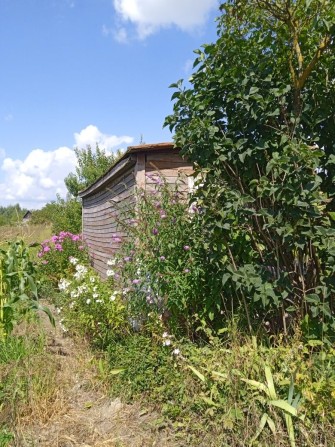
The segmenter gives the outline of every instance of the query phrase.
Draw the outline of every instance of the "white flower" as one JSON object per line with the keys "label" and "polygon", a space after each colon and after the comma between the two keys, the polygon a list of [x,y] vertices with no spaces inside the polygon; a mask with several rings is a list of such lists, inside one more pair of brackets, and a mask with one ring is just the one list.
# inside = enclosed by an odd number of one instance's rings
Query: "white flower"
{"label": "white flower", "polygon": [[70,285],[72,283],[66,279],[62,278],[59,282],[58,284],[58,288],[61,290],[62,290],[66,291]]}
{"label": "white flower", "polygon": [[115,259],[111,259],[107,261],[107,265],[110,266],[115,266],[116,262],[116,260]]}
{"label": "white flower", "polygon": [[113,276],[115,276],[115,272],[113,270],[109,269],[106,271],[106,274],[108,277]]}
{"label": "white flower", "polygon": [[93,283],[95,282],[95,277],[90,276],[92,277],[90,277],[90,282]]}
{"label": "white flower", "polygon": [[98,299],[97,298],[96,303],[103,303],[103,300],[102,299]]}
{"label": "white flower", "polygon": [[61,312],[61,309],[60,308],[56,308],[57,315],[58,314],[62,313]]}
{"label": "white flower", "polygon": [[165,331],[162,335],[163,338],[168,338],[169,336],[170,335],[166,332]]}
{"label": "white flower", "polygon": [[77,264],[76,267],[76,274],[75,272],[74,277],[78,280],[79,280],[86,274],[88,270],[87,269],[84,265]]}
{"label": "white flower", "polygon": [[86,302],[86,304],[90,304],[91,303],[91,299],[87,299]]}
{"label": "white flower", "polygon": [[74,257],[70,256],[72,257],[69,257],[69,262],[74,265],[76,265],[78,263],[78,259]]}
{"label": "white flower", "polygon": [[98,298],[99,296],[99,294],[98,293],[94,293],[93,296],[93,298]]}
{"label": "white flower", "polygon": [[69,308],[72,309],[74,307],[75,303],[76,302],[72,302],[69,304]]}
{"label": "white flower", "polygon": [[78,291],[78,295],[83,294],[81,293],[86,293],[88,290],[87,286],[84,284],[80,286],[78,286],[77,291]]}
{"label": "white flower", "polygon": [[77,298],[79,295],[78,290],[72,290],[70,294],[71,298]]}
{"label": "white flower", "polygon": [[166,340],[164,340],[163,345],[164,346],[170,346],[171,345],[171,341],[168,339]]}
{"label": "white flower", "polygon": [[110,299],[111,303],[112,302],[116,300],[116,296],[114,295],[115,294],[111,295],[109,299]]}
{"label": "white flower", "polygon": [[180,350],[177,348],[173,350],[172,353],[174,355],[178,356],[180,354]]}

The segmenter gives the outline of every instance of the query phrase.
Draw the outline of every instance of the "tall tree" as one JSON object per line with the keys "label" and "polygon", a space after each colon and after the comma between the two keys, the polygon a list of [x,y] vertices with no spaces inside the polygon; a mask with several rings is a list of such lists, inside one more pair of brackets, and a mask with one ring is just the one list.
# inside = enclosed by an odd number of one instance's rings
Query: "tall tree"
{"label": "tall tree", "polygon": [[77,159],[76,173],[70,173],[64,180],[66,186],[69,192],[72,196],[77,197],[80,190],[85,189],[107,171],[113,163],[114,164],[122,155],[122,151],[119,150],[115,153],[109,154],[108,155],[104,149],[100,149],[97,144],[95,151],[89,145],[84,149],[75,148],[75,152]]}
{"label": "tall tree", "polygon": [[195,72],[190,79],[191,87],[185,88],[182,81],[172,85],[176,90],[172,97],[175,101],[173,114],[167,117],[165,124],[175,131],[175,142],[195,165],[200,177],[197,199],[202,211],[201,217],[211,262],[218,270],[218,280],[221,285],[221,303],[213,296],[213,308],[218,311],[222,303],[231,309],[240,304],[244,307],[250,330],[253,318],[269,316],[273,309],[281,311],[280,323],[286,331],[290,314],[306,322],[313,316],[320,330],[335,328],[334,281],[335,231],[334,227],[335,125],[335,58],[334,54],[335,4],[332,0],[228,0],[220,6],[221,15],[218,19],[218,40],[196,51]]}

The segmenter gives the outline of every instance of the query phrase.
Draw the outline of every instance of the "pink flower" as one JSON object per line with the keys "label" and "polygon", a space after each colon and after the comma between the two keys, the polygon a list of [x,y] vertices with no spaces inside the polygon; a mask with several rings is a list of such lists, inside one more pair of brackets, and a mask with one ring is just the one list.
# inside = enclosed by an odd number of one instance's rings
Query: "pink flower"
{"label": "pink flower", "polygon": [[43,249],[43,252],[49,252],[50,251],[50,247],[49,246],[45,246]]}
{"label": "pink flower", "polygon": [[189,251],[190,250],[190,246],[186,245],[182,248],[186,251]]}
{"label": "pink flower", "polygon": [[49,263],[48,262],[47,260],[43,260],[42,263],[43,264],[45,265]]}
{"label": "pink flower", "polygon": [[79,250],[83,250],[84,248],[81,244],[78,248]]}
{"label": "pink flower", "polygon": [[140,283],[140,279],[135,279],[131,282],[134,284],[139,284]]}
{"label": "pink flower", "polygon": [[79,241],[80,240],[80,236],[78,235],[72,235],[71,239],[73,240],[71,241]]}
{"label": "pink flower", "polygon": [[63,248],[61,244],[55,244],[55,250],[59,251],[63,251]]}

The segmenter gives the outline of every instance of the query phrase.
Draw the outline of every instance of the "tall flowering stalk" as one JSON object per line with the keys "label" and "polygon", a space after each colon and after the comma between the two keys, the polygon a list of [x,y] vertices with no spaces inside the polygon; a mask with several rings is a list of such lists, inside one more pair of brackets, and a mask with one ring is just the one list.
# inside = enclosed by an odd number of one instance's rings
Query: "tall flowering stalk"
{"label": "tall flowering stalk", "polygon": [[173,190],[163,177],[155,176],[155,189],[150,192],[139,191],[139,207],[132,213],[128,209],[123,223],[129,236],[128,241],[124,243],[121,251],[114,263],[113,272],[120,276],[118,281],[132,313],[137,320],[145,320],[150,312],[157,312],[165,322],[176,330],[189,331],[193,313],[200,307],[197,302],[201,291],[200,282],[202,275],[201,267],[196,262],[197,253],[194,241],[195,230],[193,224],[194,212],[190,212],[187,194],[180,191],[186,188],[182,177]]}

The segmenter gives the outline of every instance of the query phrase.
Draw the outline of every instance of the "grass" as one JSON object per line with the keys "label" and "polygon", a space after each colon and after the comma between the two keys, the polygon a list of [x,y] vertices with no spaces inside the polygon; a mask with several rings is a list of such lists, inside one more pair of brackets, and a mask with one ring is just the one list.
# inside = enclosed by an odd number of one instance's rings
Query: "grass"
{"label": "grass", "polygon": [[27,244],[31,244],[35,242],[39,243],[51,236],[51,226],[43,224],[36,225],[28,224],[15,224],[17,225],[0,226],[0,248],[5,248],[7,245],[7,241],[13,241],[19,239],[23,239]]}
{"label": "grass", "polygon": [[31,419],[47,420],[50,415],[54,410],[53,405],[57,397],[57,386],[56,382],[57,366],[54,362],[51,355],[45,350],[45,337],[37,321],[29,321],[18,327],[15,334],[8,337],[0,342],[0,406],[1,410],[0,423],[0,446],[7,445],[3,439],[10,439],[10,436],[15,435],[21,423]]}

